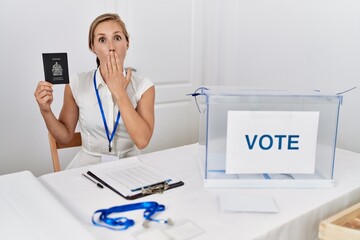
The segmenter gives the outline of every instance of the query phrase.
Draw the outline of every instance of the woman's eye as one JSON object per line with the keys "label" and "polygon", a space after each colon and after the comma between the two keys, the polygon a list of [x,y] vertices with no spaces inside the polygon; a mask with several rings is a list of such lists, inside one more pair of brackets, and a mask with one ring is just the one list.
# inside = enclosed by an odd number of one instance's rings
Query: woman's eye
{"label": "woman's eye", "polygon": [[119,41],[122,39],[120,35],[119,37],[118,35],[114,37],[114,40]]}
{"label": "woman's eye", "polygon": [[97,40],[101,43],[107,42],[105,41],[107,40],[103,37],[101,37]]}

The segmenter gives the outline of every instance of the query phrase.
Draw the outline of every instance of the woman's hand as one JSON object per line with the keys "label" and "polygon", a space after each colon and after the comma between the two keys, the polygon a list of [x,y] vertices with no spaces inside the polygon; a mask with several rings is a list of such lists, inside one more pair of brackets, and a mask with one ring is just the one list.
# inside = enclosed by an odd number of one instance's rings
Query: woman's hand
{"label": "woman's hand", "polygon": [[155,91],[154,87],[150,87],[142,96],[137,105],[135,110],[126,92],[126,88],[131,80],[132,70],[128,69],[125,77],[123,73],[123,62],[114,51],[110,51],[107,61],[100,66],[102,75],[118,107],[127,132],[134,143],[140,150],[147,146],[153,133],[154,125],[154,107]]}
{"label": "woman's hand", "polygon": [[130,67],[126,72],[126,76],[124,76],[123,72],[124,70],[123,66],[123,62],[121,62],[116,52],[114,51],[110,51],[107,61],[102,67],[102,71],[104,79],[110,91],[115,99],[118,99],[122,94],[126,94],[126,89],[128,85],[131,80],[131,72],[132,74]]}
{"label": "woman's hand", "polygon": [[51,112],[51,105],[53,101],[53,84],[50,83],[45,81],[40,81],[38,84],[34,93],[35,98],[39,106],[41,112],[44,113]]}

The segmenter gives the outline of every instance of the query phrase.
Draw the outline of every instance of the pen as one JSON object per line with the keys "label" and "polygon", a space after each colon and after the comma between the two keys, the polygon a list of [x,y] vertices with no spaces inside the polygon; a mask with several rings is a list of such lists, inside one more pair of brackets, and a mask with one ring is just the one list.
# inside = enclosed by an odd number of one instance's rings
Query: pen
{"label": "pen", "polygon": [[82,174],[82,175],[94,183],[100,188],[103,188],[103,185],[97,182],[96,182],[92,179],[86,175],[84,174]]}

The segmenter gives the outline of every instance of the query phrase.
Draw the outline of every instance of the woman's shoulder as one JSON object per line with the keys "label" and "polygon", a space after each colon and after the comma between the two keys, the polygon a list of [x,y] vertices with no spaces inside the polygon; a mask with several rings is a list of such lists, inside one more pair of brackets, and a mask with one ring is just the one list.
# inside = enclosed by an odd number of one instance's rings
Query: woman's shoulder
{"label": "woman's shoulder", "polygon": [[73,78],[79,81],[84,80],[82,79],[88,80],[90,79],[91,80],[93,76],[94,72],[94,70],[90,70],[92,71],[86,71],[77,73],[73,75]]}
{"label": "woman's shoulder", "polygon": [[154,86],[154,85],[150,79],[146,77],[143,77],[139,75],[135,72],[132,72],[131,81],[129,85],[132,86],[130,87],[133,89],[129,91],[129,86],[128,87],[128,94],[131,93],[130,96],[132,95],[134,97],[134,101],[136,102],[140,101],[140,100],[142,96],[150,87]]}
{"label": "woman's shoulder", "polygon": [[131,79],[131,83],[136,91],[145,91],[150,87],[154,85],[152,81],[147,77],[144,77],[135,72],[132,72]]}
{"label": "woman's shoulder", "polygon": [[85,89],[86,86],[91,84],[92,82],[92,81],[94,70],[90,70],[92,71],[81,72],[74,74],[70,77],[70,87],[72,91],[74,96],[76,96],[78,93],[79,89]]}

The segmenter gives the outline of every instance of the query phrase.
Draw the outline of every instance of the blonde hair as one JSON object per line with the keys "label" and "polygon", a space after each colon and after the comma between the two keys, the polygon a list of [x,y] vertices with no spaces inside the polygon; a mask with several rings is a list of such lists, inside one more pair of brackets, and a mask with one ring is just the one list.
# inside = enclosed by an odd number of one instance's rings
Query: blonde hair
{"label": "blonde hair", "polygon": [[[125,23],[122,21],[118,14],[112,13],[106,13],[97,17],[91,24],[89,29],[88,40],[88,46],[91,51],[94,43],[94,33],[97,26],[101,23],[107,21],[114,21],[120,24],[121,27],[126,39],[127,43],[129,43],[129,35],[127,31]],[[100,62],[98,58],[96,60],[98,67],[100,64]]]}

